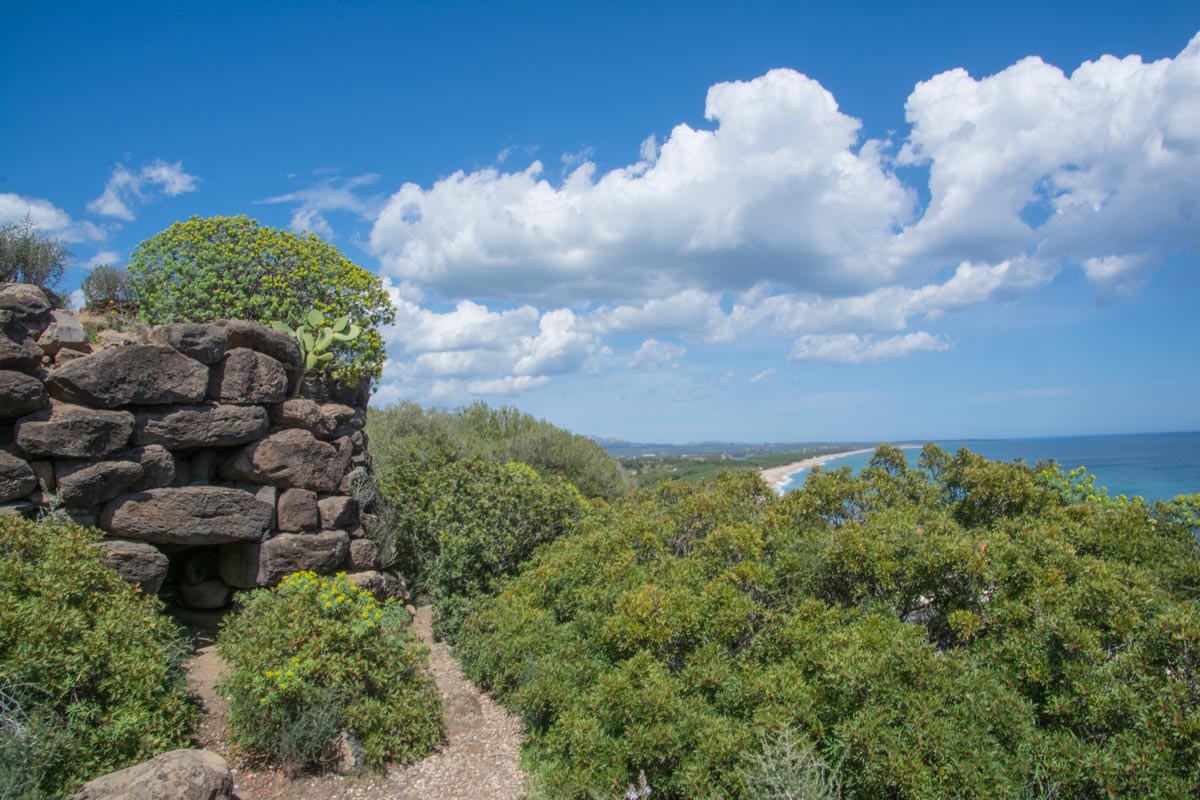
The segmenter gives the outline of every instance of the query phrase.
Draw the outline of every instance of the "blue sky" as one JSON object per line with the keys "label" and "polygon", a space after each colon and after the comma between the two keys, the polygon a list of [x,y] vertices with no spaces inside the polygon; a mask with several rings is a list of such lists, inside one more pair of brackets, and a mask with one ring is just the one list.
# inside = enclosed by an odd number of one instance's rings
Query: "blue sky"
{"label": "blue sky", "polygon": [[271,226],[314,231],[387,281],[399,312],[376,405],[405,399],[451,407],[477,398],[518,407],[579,432],[644,441],[773,441],[1030,436],[1200,429],[1200,37],[1200,7],[1193,3],[380,3],[45,4],[8,9],[0,47],[0,223],[29,217],[70,243],[76,259],[61,289],[75,290],[94,263],[122,263],[139,241],[188,216],[248,214]]}

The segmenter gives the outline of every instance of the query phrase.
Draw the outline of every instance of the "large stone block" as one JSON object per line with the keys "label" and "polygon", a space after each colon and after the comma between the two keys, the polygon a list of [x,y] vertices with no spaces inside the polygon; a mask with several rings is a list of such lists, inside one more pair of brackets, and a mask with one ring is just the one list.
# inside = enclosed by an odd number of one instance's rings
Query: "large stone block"
{"label": "large stone block", "polygon": [[329,574],[336,570],[346,558],[349,547],[349,535],[343,531],[328,531],[317,534],[281,534],[259,544],[257,582],[258,586],[274,586],[287,575],[297,571],[310,570],[320,574]]}
{"label": "large stone block", "polygon": [[222,359],[227,348],[227,333],[224,327],[214,324],[186,323],[178,323],[158,326],[151,331],[150,338],[152,342],[169,345],[186,356],[207,365],[215,364]]}
{"label": "large stone block", "polygon": [[38,488],[38,482],[34,471],[28,463],[20,458],[0,450],[0,502],[5,502],[26,496]]}
{"label": "large stone block", "polygon": [[144,479],[134,487],[140,490],[167,487],[174,483],[176,471],[176,462],[174,457],[166,448],[159,445],[146,445],[148,446],[126,448],[113,454],[113,460],[132,461],[140,465],[144,472]]}
{"label": "large stone block", "polygon": [[261,438],[268,433],[270,424],[266,409],[254,406],[200,404],[165,408],[138,410],[134,416],[133,443],[138,444],[158,444],[172,450],[205,447],[225,447],[245,444]]}
{"label": "large stone block", "polygon": [[56,309],[50,312],[50,323],[37,339],[37,343],[46,355],[53,357],[64,349],[79,351],[87,350],[89,345],[86,333],[82,325],[70,312]]}
{"label": "large stone block", "polygon": [[44,406],[48,399],[43,383],[35,377],[20,372],[8,370],[0,370],[0,419],[8,419],[23,416],[33,412]]}
{"label": "large stone block", "polygon": [[52,303],[44,290],[31,284],[13,283],[0,284],[0,308],[13,314],[33,337],[40,335],[51,322]]}
{"label": "large stone block", "polygon": [[103,563],[113,569],[125,581],[140,586],[143,593],[151,595],[158,593],[167,574],[169,563],[167,556],[149,543],[115,539],[106,539],[91,546],[104,551]]}
{"label": "large stone block", "polygon": [[317,440],[310,432],[300,429],[287,429],[248,445],[221,465],[221,472],[227,479],[275,486],[281,488],[305,488],[324,493],[332,493],[340,483],[349,466],[350,448],[345,442],[328,443]]}
{"label": "large stone block", "polygon": [[277,505],[277,529],[286,532],[294,532],[315,531],[321,529],[321,517],[316,493],[308,489],[290,488],[280,493]]}
{"label": "large stone block", "polygon": [[133,429],[134,417],[129,412],[92,409],[58,401],[51,400],[47,406],[18,420],[15,431],[16,444],[30,455],[88,459],[100,459],[127,445]]}
{"label": "large stone block", "polygon": [[351,539],[347,563],[347,568],[352,571],[369,570],[378,570],[380,566],[379,550],[375,542],[368,539]]}
{"label": "large stone block", "polygon": [[245,347],[270,356],[282,364],[288,377],[288,394],[291,394],[301,374],[302,358],[299,346],[294,337],[260,324],[238,320],[224,320],[216,322],[227,330],[227,347],[231,350]]}
{"label": "large stone block", "polygon": [[92,780],[84,784],[72,800],[230,800],[233,792],[233,779],[227,764],[218,754],[205,750],[177,750],[166,753],[148,761]]}
{"label": "large stone block", "polygon": [[130,460],[96,462],[72,460],[62,460],[56,465],[55,474],[58,494],[65,506],[85,508],[116,498],[143,481],[144,471],[139,463]]}
{"label": "large stone block", "polygon": [[287,395],[288,380],[282,364],[271,356],[246,348],[238,348],[229,351],[222,360],[212,367],[207,394],[209,398],[223,403],[244,404],[270,404],[282,402]]}
{"label": "large stone block", "polygon": [[157,405],[198,402],[204,398],[208,383],[209,368],[168,346],[153,344],[137,344],[108,349],[70,362],[56,369],[45,382],[51,397],[103,408],[112,408],[125,405]]}
{"label": "large stone block", "polygon": [[206,545],[240,541],[260,541],[270,527],[273,511],[271,507],[259,501],[250,492],[224,487],[179,487],[155,489],[117,498],[104,505],[99,520],[100,527],[113,536],[161,544]]}
{"label": "large stone block", "polygon": [[389,599],[406,600],[408,594],[406,585],[401,577],[393,573],[373,570],[366,570],[357,572],[350,572],[345,576],[358,586],[372,594],[378,601],[383,602]]}
{"label": "large stone block", "polygon": [[0,309],[0,369],[12,369],[24,371],[33,370],[41,365],[43,353],[31,335],[29,330],[12,311]]}
{"label": "large stone block", "polygon": [[329,530],[341,529],[350,530],[358,527],[360,523],[359,514],[359,505],[352,497],[342,496],[330,496],[319,500],[318,505],[322,529]]}

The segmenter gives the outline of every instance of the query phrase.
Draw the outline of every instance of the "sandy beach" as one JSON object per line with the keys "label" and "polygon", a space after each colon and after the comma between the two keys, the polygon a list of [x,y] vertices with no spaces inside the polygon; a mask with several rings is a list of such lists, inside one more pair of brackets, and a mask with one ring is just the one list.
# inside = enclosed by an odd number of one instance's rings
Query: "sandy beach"
{"label": "sandy beach", "polygon": [[794,473],[824,464],[831,460],[863,453],[873,452],[875,448],[861,448],[863,449],[820,455],[781,466],[761,470],[762,477],[778,492],[782,493],[783,488],[793,482],[786,479]]}

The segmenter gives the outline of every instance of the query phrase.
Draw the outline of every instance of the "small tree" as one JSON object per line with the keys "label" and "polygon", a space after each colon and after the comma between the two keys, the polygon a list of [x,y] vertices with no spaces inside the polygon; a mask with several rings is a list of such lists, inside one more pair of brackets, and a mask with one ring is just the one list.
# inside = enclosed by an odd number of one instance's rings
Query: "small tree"
{"label": "small tree", "polygon": [[363,376],[381,377],[385,345],[377,328],[394,321],[395,311],[378,277],[345,258],[336,248],[312,234],[304,236],[264,226],[246,216],[201,218],[193,216],[142,242],[133,253],[128,265],[136,310],[143,321],[153,324],[173,322],[202,322],[225,318],[239,318],[269,324],[278,320],[294,328],[302,325],[313,308],[335,319],[346,316],[363,330],[353,341],[339,341],[328,367],[334,375],[353,381]]}
{"label": "small tree", "polygon": [[22,222],[0,226],[0,281],[29,283],[44,288],[51,288],[60,281],[65,263],[72,255],[62,240],[47,238],[28,217]]}
{"label": "small tree", "polygon": [[108,312],[118,312],[128,310],[132,307],[133,295],[130,285],[131,280],[128,272],[124,269],[109,265],[99,265],[92,270],[83,282],[82,287],[88,309],[93,311]]}

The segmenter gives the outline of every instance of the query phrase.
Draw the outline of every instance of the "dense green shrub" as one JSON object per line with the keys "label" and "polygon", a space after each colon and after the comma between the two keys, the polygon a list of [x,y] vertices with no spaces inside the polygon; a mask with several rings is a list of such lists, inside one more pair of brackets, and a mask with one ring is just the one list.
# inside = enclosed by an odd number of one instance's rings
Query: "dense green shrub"
{"label": "dense green shrub", "polygon": [[460,462],[426,474],[418,489],[418,510],[412,525],[431,539],[422,549],[429,554],[427,564],[428,586],[434,608],[434,633],[452,642],[462,624],[479,602],[494,592],[505,578],[515,573],[537,547],[570,533],[585,511],[585,503],[572,485],[558,479],[542,480],[529,466],[517,463],[499,464],[481,461]]}
{"label": "dense green shrub", "polygon": [[378,277],[347,260],[336,248],[312,234],[303,236],[264,226],[244,216],[203,218],[191,217],[140,243],[128,263],[136,306],[144,321],[152,324],[186,321],[202,322],[223,318],[240,318],[268,324],[276,320],[297,328],[312,308],[335,317],[348,315],[363,331],[353,342],[339,343],[331,370],[349,381],[361,376],[380,377],[385,353],[379,326],[393,322],[395,311]]}
{"label": "dense green shrub", "polygon": [[[661,484],[587,518],[576,533],[539,550],[519,574],[466,618],[456,640],[467,674],[494,692],[528,724],[526,755],[543,798],[618,796],[643,770],[656,798],[758,797],[786,786],[840,779],[845,798],[1112,797],[1190,798],[1200,795],[1200,557],[1196,497],[1152,505],[1077,491],[1086,483],[1054,468],[998,464],[963,451],[952,457],[930,445],[913,470],[893,448],[882,448],[859,478],[844,470],[814,472],[803,489],[778,498],[754,474],[728,474],[709,485]],[[791,770],[772,783],[763,770]],[[779,743],[782,730],[799,745]]]}
{"label": "dense green shrub", "polygon": [[218,651],[230,667],[221,689],[230,695],[230,738],[250,753],[262,755],[294,770],[323,765],[333,741],[342,730],[352,730],[361,742],[367,764],[378,767],[388,762],[404,763],[425,757],[439,741],[443,733],[440,697],[428,669],[427,650],[414,635],[407,612],[392,600],[382,605],[344,576],[320,577],[311,572],[293,573],[274,589],[259,589],[242,596],[245,604],[241,612],[226,618],[217,641]]}
{"label": "dense green shrub", "polygon": [[131,287],[131,278],[127,270],[109,265],[98,265],[89,272],[81,287],[85,297],[86,307],[89,311],[105,313],[110,312],[122,312],[130,310],[133,304],[133,295]]}
{"label": "dense green shrub", "polygon": [[56,286],[61,279],[65,263],[72,256],[63,241],[49,238],[27,219],[23,222],[0,226],[0,282],[16,282],[27,283],[48,289]]}
{"label": "dense green shrub", "polygon": [[182,648],[175,626],[162,612],[158,599],[145,597],[101,563],[99,553],[88,545],[99,536],[78,526],[56,522],[33,523],[10,515],[0,516],[0,797],[64,796],[83,781],[181,746],[198,713],[187,697],[180,668]]}
{"label": "dense green shrub", "polygon": [[372,457],[386,498],[401,503],[428,471],[459,461],[478,459],[497,462],[517,461],[528,464],[546,479],[557,477],[572,483],[585,496],[614,500],[628,493],[633,486],[621,466],[602,447],[586,437],[576,435],[510,407],[493,409],[480,401],[452,412],[438,409],[424,409],[410,401],[393,407],[369,410],[367,432],[371,442]]}

